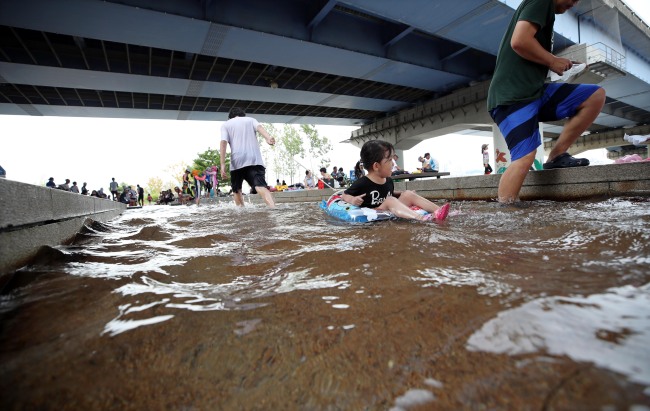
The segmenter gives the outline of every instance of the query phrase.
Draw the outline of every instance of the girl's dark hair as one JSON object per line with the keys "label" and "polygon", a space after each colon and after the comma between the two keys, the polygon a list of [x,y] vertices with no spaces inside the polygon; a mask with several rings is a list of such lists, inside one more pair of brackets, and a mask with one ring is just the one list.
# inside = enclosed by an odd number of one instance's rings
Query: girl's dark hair
{"label": "girl's dark hair", "polygon": [[230,110],[229,114],[229,117],[227,118],[231,119],[237,117],[245,117],[245,113],[244,110],[238,107],[234,107]]}
{"label": "girl's dark hair", "polygon": [[327,172],[325,167],[321,167],[323,168],[320,168],[320,172],[325,173]]}
{"label": "girl's dark hair", "polygon": [[394,148],[392,144],[381,140],[370,140],[362,145],[360,156],[365,168],[370,171],[375,163],[380,163],[384,159],[391,158],[394,152]]}

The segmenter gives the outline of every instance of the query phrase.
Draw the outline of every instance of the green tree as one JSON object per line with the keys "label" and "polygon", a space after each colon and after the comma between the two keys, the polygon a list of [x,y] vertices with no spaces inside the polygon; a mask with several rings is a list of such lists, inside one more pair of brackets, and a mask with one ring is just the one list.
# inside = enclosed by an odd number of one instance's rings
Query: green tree
{"label": "green tree", "polygon": [[158,199],[159,195],[163,188],[163,182],[161,178],[159,177],[151,177],[147,182],[146,188],[145,188],[147,192],[151,194],[154,200],[154,201]]}
{"label": "green tree", "polygon": [[162,189],[165,190],[171,189],[173,193],[174,190],[174,187],[178,185],[180,187],[179,183],[176,181],[167,180],[162,186]]}
{"label": "green tree", "polygon": [[192,168],[203,171],[208,167],[214,165],[219,166],[219,161],[220,157],[219,150],[214,150],[209,148],[202,153],[197,153],[198,157],[193,160],[193,164]]}
{"label": "green tree", "polygon": [[296,128],[286,123],[283,128],[283,132],[279,138],[279,143],[281,146],[281,150],[279,154],[280,160],[285,166],[285,172],[289,174],[291,183],[293,183],[294,177],[300,168],[300,164],[297,162],[296,157],[304,157],[305,152],[302,139]]}
{"label": "green tree", "polygon": [[177,186],[182,187],[182,177],[185,170],[189,166],[184,162],[179,162],[174,164],[169,165],[164,171],[167,173],[168,183],[164,185],[164,188],[167,189]]}
{"label": "green tree", "polygon": [[273,124],[267,123],[261,124],[271,136],[276,138],[276,144],[273,146],[268,145],[262,135],[258,133],[257,136],[264,162],[268,170],[273,171],[273,176],[269,175],[267,176],[270,181],[267,182],[272,185],[274,179],[279,179],[285,172],[285,167],[280,155],[282,150],[281,135],[277,128]]}
{"label": "green tree", "polygon": [[[201,153],[197,153],[197,158],[193,160],[193,164],[192,168],[199,170],[203,172],[207,167],[215,165],[220,169],[220,150],[213,150],[209,148],[205,152]],[[225,162],[226,171],[230,169],[230,153],[226,153],[226,157]],[[227,173],[226,178],[223,182],[229,182],[229,174]],[[221,176],[219,171],[217,178],[221,181]],[[181,180],[182,182],[182,175]]]}
{"label": "green tree", "polygon": [[310,160],[315,162],[318,166],[318,168],[323,167],[328,167],[330,161],[327,155],[334,149],[327,136],[320,136],[315,126],[316,125],[306,125],[304,124],[300,126],[302,132],[305,134],[307,143],[307,151],[310,156]]}

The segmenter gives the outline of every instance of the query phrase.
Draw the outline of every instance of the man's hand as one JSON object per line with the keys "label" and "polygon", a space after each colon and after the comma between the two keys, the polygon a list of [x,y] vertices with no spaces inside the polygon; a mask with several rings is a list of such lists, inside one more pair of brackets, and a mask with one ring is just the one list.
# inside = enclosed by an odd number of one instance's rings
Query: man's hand
{"label": "man's hand", "polygon": [[570,69],[574,64],[571,60],[564,58],[558,57],[554,57],[549,69],[559,75],[563,75],[565,71]]}
{"label": "man's hand", "polygon": [[270,145],[274,145],[275,143],[275,139],[274,137],[270,137],[266,139],[267,143]]}
{"label": "man's hand", "polygon": [[223,165],[221,168],[221,177],[222,179],[226,179],[226,175],[225,168]]}

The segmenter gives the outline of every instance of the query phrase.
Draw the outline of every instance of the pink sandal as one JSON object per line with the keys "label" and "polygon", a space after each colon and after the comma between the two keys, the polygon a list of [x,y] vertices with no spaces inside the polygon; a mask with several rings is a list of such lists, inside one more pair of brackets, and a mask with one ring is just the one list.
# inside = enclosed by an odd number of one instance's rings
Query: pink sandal
{"label": "pink sandal", "polygon": [[423,220],[426,221],[430,221],[435,219],[437,221],[444,221],[448,215],[450,208],[450,203],[446,203],[438,209],[433,213],[426,215]]}

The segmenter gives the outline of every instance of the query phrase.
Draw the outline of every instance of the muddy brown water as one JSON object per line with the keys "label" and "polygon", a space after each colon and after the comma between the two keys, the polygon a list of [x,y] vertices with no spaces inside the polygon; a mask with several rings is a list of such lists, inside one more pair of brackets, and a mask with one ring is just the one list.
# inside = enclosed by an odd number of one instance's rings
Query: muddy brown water
{"label": "muddy brown water", "polygon": [[356,226],[330,220],[314,204],[280,205],[275,211],[256,205],[238,209],[231,205],[153,206],[128,211],[110,223],[88,223],[72,244],[43,250],[33,263],[17,271],[0,300],[0,410],[650,410],[650,202],[639,199],[617,199],[591,202],[530,202],[527,207],[502,207],[495,203],[455,203],[445,224],[392,221]]}

